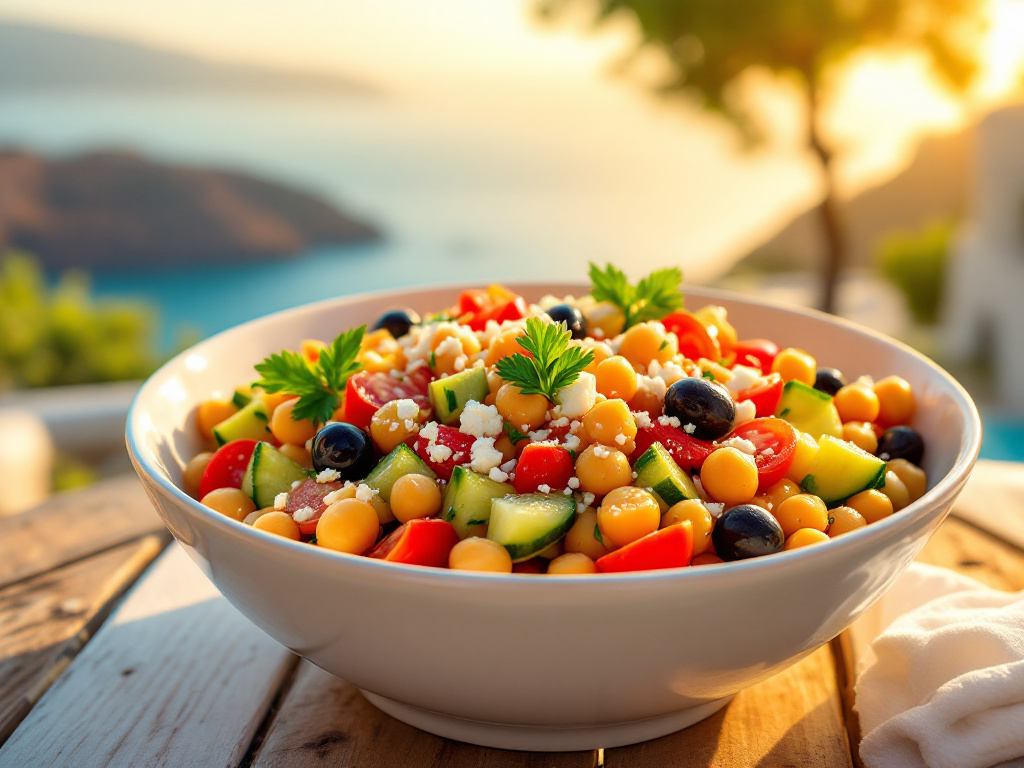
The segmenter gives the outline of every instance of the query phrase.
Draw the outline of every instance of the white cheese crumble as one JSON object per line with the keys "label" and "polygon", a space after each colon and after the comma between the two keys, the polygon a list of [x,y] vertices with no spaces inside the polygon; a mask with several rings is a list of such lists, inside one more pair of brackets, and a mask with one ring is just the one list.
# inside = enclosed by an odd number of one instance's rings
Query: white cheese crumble
{"label": "white cheese crumble", "polygon": [[497,467],[492,467],[488,474],[489,479],[496,482],[506,482],[508,479],[508,474]]}
{"label": "white cheese crumble", "polygon": [[454,358],[463,354],[462,344],[459,338],[452,336],[447,336],[433,351],[438,358],[449,355]]}
{"label": "white cheese crumble", "polygon": [[611,453],[610,449],[604,446],[599,444],[595,444],[593,448],[593,454],[599,458],[608,458]]}
{"label": "white cheese crumble", "polygon": [[[665,426],[670,426],[676,428],[680,427],[681,423],[678,417],[672,416],[662,415],[657,420],[660,425]],[[691,431],[687,431],[687,434],[691,434]]]}
{"label": "white cheese crumble", "polygon": [[620,433],[621,434],[616,435],[614,439],[617,444],[621,446],[625,445],[627,439],[625,435]]}
{"label": "white cheese crumble", "polygon": [[551,487],[547,484],[540,484],[537,488],[538,492],[542,493],[547,494],[551,493]]}
{"label": "white cheese crumble", "polygon": [[459,432],[477,437],[499,437],[503,429],[503,419],[494,405],[486,405],[474,400],[469,400],[466,405],[460,418]]}
{"label": "white cheese crumble", "polygon": [[398,430],[400,425],[396,422],[391,422],[389,429],[389,431],[393,432]]}
{"label": "white cheese crumble", "polygon": [[510,459],[510,460],[500,465],[501,470],[506,473],[511,473],[514,469],[517,463],[517,459]]}
{"label": "white cheese crumble", "polygon": [[596,405],[597,392],[596,377],[590,373],[582,371],[576,381],[569,385],[558,390],[555,394],[555,400],[559,403],[561,416],[572,419],[582,417]]}
{"label": "white cheese crumble", "polygon": [[274,502],[273,506],[275,510],[284,510],[287,504],[288,500],[288,492],[281,492],[275,496]]}
{"label": "white cheese crumble", "polygon": [[364,484],[360,484],[356,489],[355,498],[366,503],[370,503],[374,497],[378,495],[379,491]]}
{"label": "white cheese crumble", "polygon": [[638,375],[638,392],[643,392],[656,397],[659,402],[664,402],[667,386],[665,380],[659,377],[651,377],[644,375]]}
{"label": "white cheese crumble", "polygon": [[478,437],[471,446],[471,469],[481,474],[489,474],[491,469],[500,465],[504,458],[501,452],[494,447],[495,439],[490,437]]}
{"label": "white cheese crumble", "polygon": [[657,378],[665,382],[666,385],[670,385],[679,380],[687,377],[685,370],[679,365],[670,361],[662,365],[656,358],[649,363],[647,375],[652,379]]}
{"label": "white cheese crumble", "polygon": [[734,426],[738,426],[753,420],[756,416],[756,407],[752,401],[748,400],[741,402],[735,404],[735,413]]}
{"label": "white cheese crumble", "polygon": [[581,443],[579,436],[572,434],[568,434],[563,441],[563,447],[570,451],[576,452],[579,448]]}
{"label": "white cheese crumble", "polygon": [[539,443],[545,441],[548,437],[550,433],[550,430],[543,429],[539,429],[528,433],[528,436],[533,443]]}
{"label": "white cheese crumble", "polygon": [[321,484],[335,481],[340,479],[340,474],[337,469],[328,468],[319,472],[316,477],[316,482]]}
{"label": "white cheese crumble", "polygon": [[452,450],[450,447],[440,444],[432,443],[428,445],[426,450],[428,455],[431,460],[437,463],[443,463],[452,457]]}
{"label": "white cheese crumble", "polygon": [[293,513],[293,519],[298,523],[307,522],[315,514],[313,509],[306,505]]}
{"label": "white cheese crumble", "polygon": [[721,447],[732,447],[744,453],[752,456],[757,453],[757,449],[753,442],[740,437],[733,437],[717,444]]}
{"label": "white cheese crumble", "polygon": [[419,406],[411,399],[401,399],[396,401],[396,412],[397,418],[401,420],[418,418],[419,412]]}
{"label": "white cheese crumble", "polygon": [[571,496],[573,492],[571,488],[565,488],[562,493],[566,496]]}
{"label": "white cheese crumble", "polygon": [[419,431],[419,435],[424,438],[430,443],[436,442],[438,435],[438,422],[431,421],[424,425]]}
{"label": "white cheese crumble", "polygon": [[301,485],[302,485],[303,481],[301,480],[295,480],[291,485],[291,489],[295,489]]}
{"label": "white cheese crumble", "polygon": [[741,365],[737,365],[732,368],[733,377],[725,384],[728,390],[734,396],[753,386],[761,379],[761,371],[756,368]]}
{"label": "white cheese crumble", "polygon": [[705,504],[705,505],[711,515],[716,519],[720,517],[724,512],[725,503],[717,503],[709,502]]}
{"label": "white cheese crumble", "polygon": [[682,427],[684,432],[689,435],[693,435],[696,430],[696,425],[692,424],[693,423],[688,423]]}
{"label": "white cheese crumble", "polygon": [[585,505],[589,507],[593,504],[596,498],[595,494],[589,492],[585,492],[582,499]]}
{"label": "white cheese crumble", "polygon": [[646,411],[634,411],[632,415],[636,424],[639,429],[651,427],[653,423],[649,415]]}
{"label": "white cheese crumble", "polygon": [[559,418],[552,420],[549,425],[552,428],[558,428],[568,426],[570,425],[570,419],[564,416]]}
{"label": "white cheese crumble", "polygon": [[764,448],[761,452],[762,455],[770,457],[775,455],[774,449],[770,446]]}
{"label": "white cheese crumble", "polygon": [[573,490],[577,490],[580,486],[580,480],[576,477],[570,477],[568,481],[568,488]]}

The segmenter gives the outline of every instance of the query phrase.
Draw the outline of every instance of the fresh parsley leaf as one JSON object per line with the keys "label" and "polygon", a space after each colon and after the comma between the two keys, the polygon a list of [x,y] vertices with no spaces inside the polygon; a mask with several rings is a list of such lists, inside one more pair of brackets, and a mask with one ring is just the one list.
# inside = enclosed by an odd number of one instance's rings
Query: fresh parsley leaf
{"label": "fresh parsley leaf", "polygon": [[604,544],[602,536],[598,525],[595,523],[594,532],[594,537],[599,543]]}
{"label": "fresh parsley leaf", "polygon": [[588,271],[592,284],[591,294],[595,300],[610,302],[622,311],[625,318],[624,329],[648,321],[661,319],[683,306],[683,298],[679,288],[683,273],[677,268],[657,269],[641,280],[636,286],[631,285],[623,272],[609,263],[602,269],[592,262]]}
{"label": "fresh parsley leaf", "polygon": [[702,378],[712,381],[716,381],[715,375],[709,371],[703,371],[702,374]]}
{"label": "fresh parsley leaf", "polygon": [[514,445],[523,440],[527,440],[529,436],[521,432],[513,425],[507,422],[505,422],[503,426],[503,430],[513,444]]}
{"label": "fresh parsley leaf", "polygon": [[533,358],[517,353],[499,360],[496,369],[498,374],[506,381],[514,384],[525,394],[541,394],[553,401],[556,391],[575,382],[583,370],[594,361],[593,351],[584,351],[579,345],[569,346],[570,336],[566,323],[549,323],[535,317],[526,319],[526,333],[518,339],[520,346],[532,354]]}
{"label": "fresh parsley leaf", "polygon": [[282,392],[299,396],[291,416],[296,420],[308,419],[317,423],[323,423],[329,420],[338,406],[339,394],[344,388],[349,377],[363,367],[357,360],[366,325],[339,335],[330,346],[322,351],[317,364],[310,364],[302,354],[287,350],[269,356],[254,367],[261,378],[256,384],[268,393]]}

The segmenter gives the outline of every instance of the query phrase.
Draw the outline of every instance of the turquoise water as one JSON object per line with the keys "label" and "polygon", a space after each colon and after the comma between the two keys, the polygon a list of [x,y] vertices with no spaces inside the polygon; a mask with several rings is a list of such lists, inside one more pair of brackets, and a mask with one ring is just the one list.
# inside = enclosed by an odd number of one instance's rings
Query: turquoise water
{"label": "turquoise water", "polygon": [[983,441],[981,449],[981,458],[1008,461],[1024,461],[1024,418],[990,417],[983,416]]}

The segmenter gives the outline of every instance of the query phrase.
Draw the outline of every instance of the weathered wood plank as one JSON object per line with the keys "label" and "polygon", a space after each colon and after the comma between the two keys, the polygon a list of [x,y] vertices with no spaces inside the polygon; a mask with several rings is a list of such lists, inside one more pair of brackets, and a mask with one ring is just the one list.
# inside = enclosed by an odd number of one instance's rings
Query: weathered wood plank
{"label": "weathered wood plank", "polygon": [[992,461],[978,461],[964,490],[954,505],[952,514],[1024,550],[1024,463]]}
{"label": "weathered wood plank", "polygon": [[225,600],[178,546],[170,547],[31,712],[0,751],[0,764],[30,768],[37,766],[199,766],[235,768],[242,759],[275,694],[296,663],[295,657],[252,625]]}
{"label": "weathered wood plank", "polygon": [[114,604],[166,544],[169,536],[151,536],[136,542],[126,544],[37,577],[22,581],[0,592],[0,745],[6,740],[51,684],[57,678],[109,614]]}
{"label": "weathered wood plank", "polygon": [[65,564],[144,536],[164,530],[163,523],[153,509],[137,477],[131,475],[104,480],[85,490],[58,494],[37,509],[0,519],[0,587],[50,571]]}
{"label": "weathered wood plank", "polygon": [[317,768],[328,765],[340,768],[397,768],[405,766],[434,766],[438,768],[592,768],[596,765],[596,752],[548,754],[494,750],[442,739],[399,722],[370,705],[353,686],[332,676],[307,662],[302,662],[293,684],[255,760],[254,768]]}
{"label": "weathered wood plank", "polygon": [[849,768],[851,761],[844,731],[834,663],[829,648],[823,647],[799,663],[770,679],[739,693],[731,703],[717,714],[683,731],[638,745],[605,750],[605,767],[610,768],[752,768],[756,766],[785,766],[789,768]]}

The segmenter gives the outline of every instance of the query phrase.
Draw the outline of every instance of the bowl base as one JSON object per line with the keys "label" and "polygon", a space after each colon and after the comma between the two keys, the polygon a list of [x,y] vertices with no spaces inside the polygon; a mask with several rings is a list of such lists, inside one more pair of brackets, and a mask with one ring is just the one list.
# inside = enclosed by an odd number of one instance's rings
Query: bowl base
{"label": "bowl base", "polygon": [[366,691],[361,691],[368,701],[389,715],[407,724],[442,737],[477,745],[501,749],[544,752],[588,750],[621,746],[642,742],[670,734],[694,724],[714,714],[731,700],[732,696],[714,700],[698,706],[656,717],[596,726],[553,727],[510,725],[472,720],[451,716],[401,703]]}

